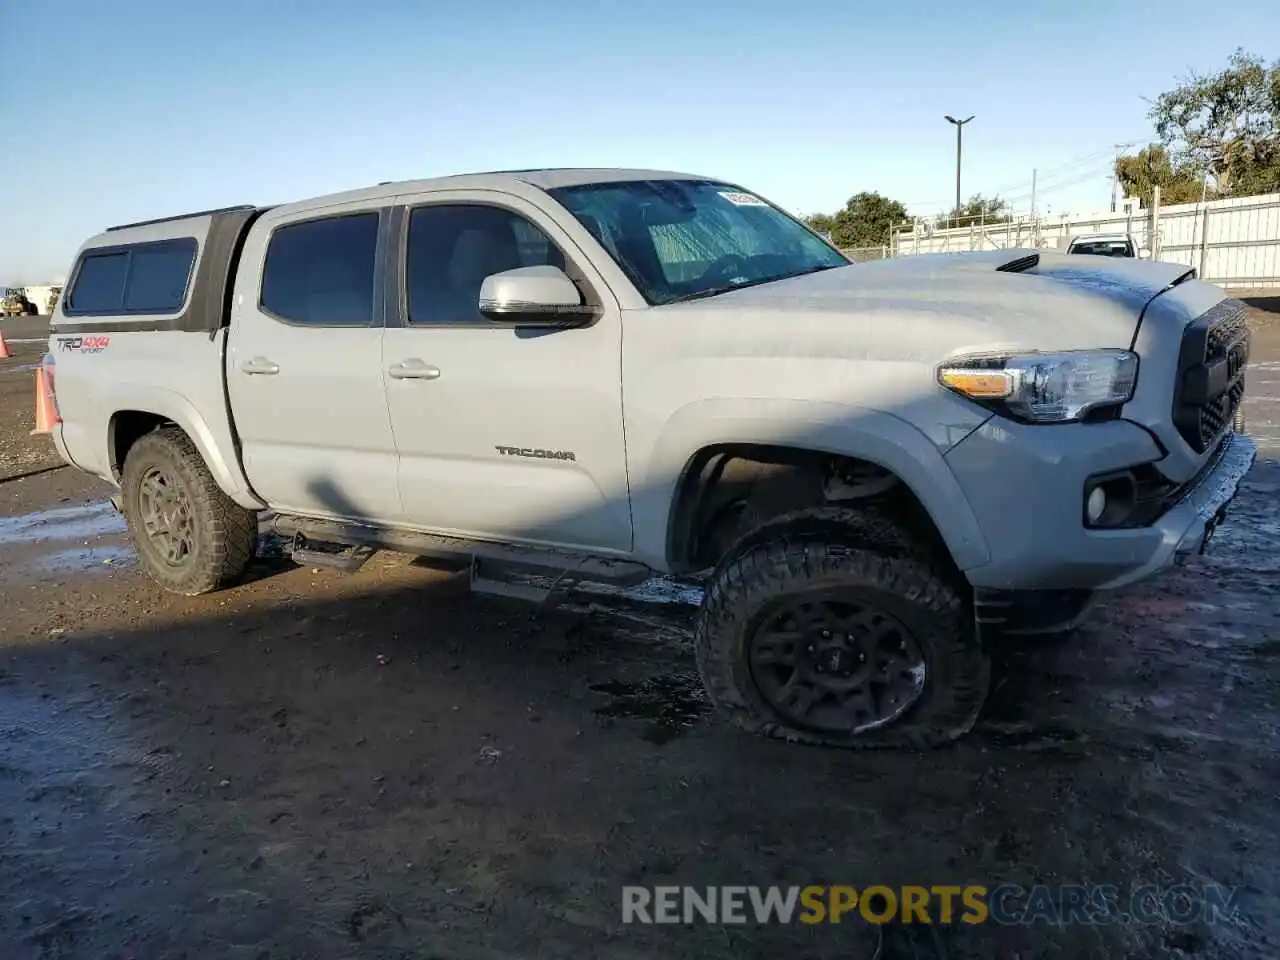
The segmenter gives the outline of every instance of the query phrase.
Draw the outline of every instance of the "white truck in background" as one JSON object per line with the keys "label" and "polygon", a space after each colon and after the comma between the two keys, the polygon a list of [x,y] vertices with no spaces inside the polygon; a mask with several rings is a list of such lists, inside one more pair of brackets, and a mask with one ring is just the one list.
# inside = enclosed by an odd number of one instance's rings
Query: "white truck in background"
{"label": "white truck in background", "polygon": [[1064,252],[1068,254],[1146,259],[1150,258],[1150,251],[1140,246],[1133,235],[1126,233],[1099,233],[1072,236],[1067,244]]}

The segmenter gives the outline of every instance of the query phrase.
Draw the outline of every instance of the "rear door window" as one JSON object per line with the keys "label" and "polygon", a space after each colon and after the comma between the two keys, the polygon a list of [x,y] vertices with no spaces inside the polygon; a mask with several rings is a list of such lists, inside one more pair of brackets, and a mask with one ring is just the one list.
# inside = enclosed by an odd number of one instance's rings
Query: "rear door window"
{"label": "rear door window", "polygon": [[260,298],[262,308],[273,316],[292,323],[310,325],[368,325],[372,322],[379,213],[371,211],[282,225],[272,233],[266,254]]}

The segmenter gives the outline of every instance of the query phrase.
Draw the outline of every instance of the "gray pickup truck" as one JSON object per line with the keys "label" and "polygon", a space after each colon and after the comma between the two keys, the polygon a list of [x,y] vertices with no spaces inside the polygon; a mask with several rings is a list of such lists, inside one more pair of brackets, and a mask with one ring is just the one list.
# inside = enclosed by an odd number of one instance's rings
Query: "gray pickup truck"
{"label": "gray pickup truck", "polygon": [[1243,395],[1250,336],[1240,305],[1181,265],[1014,250],[854,264],[800,222],[744,187],[705,178],[642,170],[526,170],[394,183],[273,207],[235,207],[110,228],[79,249],[52,324],[49,360],[59,420],[52,438],[68,463],[115,484],[143,567],[166,589],[192,595],[232,585],[250,563],[262,515],[292,537],[296,559],[355,567],[377,548],[463,559],[477,587],[544,597],[535,579],[633,584],[656,572],[700,578],[706,587],[695,635],[696,658],[711,698],[745,728],[789,739],[848,746],[945,743],[970,729],[987,694],[991,638],[1068,629],[1099,593],[1136,582],[1203,548],[1256,454],[1231,425]]}

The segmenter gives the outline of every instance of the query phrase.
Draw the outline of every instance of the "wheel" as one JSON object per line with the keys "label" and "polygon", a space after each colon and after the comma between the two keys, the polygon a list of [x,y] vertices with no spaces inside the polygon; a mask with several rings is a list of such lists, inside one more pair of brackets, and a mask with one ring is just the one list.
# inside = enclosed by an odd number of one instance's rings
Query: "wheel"
{"label": "wheel", "polygon": [[233,502],[217,485],[192,441],[180,430],[172,427],[159,429],[140,438],[129,451],[124,465],[122,483],[126,522],[145,571],[167,591],[189,596],[211,592],[236,582],[251,561],[256,534],[256,515]]}
{"label": "wheel", "polygon": [[1234,433],[1245,434],[1246,424],[1244,413],[1242,407],[1238,407],[1233,416],[1233,420],[1232,424]]}
{"label": "wheel", "polygon": [[744,729],[787,740],[843,747],[932,746],[949,742],[969,731],[978,717],[990,685],[990,658],[976,638],[970,612],[951,576],[926,551],[905,549],[891,541],[874,543],[856,526],[820,526],[811,522],[776,524],[757,535],[749,535],[717,568],[709,584],[695,631],[695,650],[700,673],[711,700]]}

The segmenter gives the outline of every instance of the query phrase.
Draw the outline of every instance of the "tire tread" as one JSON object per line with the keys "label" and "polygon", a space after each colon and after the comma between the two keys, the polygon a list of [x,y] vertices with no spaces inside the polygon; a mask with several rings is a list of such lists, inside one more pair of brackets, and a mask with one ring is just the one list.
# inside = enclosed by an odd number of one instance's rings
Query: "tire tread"
{"label": "tire tread", "polygon": [[[732,722],[745,730],[788,741],[851,748],[928,748],[951,743],[974,726],[986,698],[990,681],[990,659],[978,640],[968,610],[951,574],[882,517],[870,520],[858,511],[841,508],[817,508],[785,515],[744,537],[719,564],[709,584],[695,630],[694,643],[698,667],[711,700],[727,712]],[[929,624],[928,636],[916,638],[933,645],[935,666],[922,700],[900,719],[887,726],[852,735],[838,735],[793,728],[776,718],[754,691],[744,691],[737,667],[743,635],[753,611],[779,594],[808,584],[828,584],[841,581],[868,586],[894,595],[917,606]]]}
{"label": "tire tread", "polygon": [[[241,578],[252,560],[257,531],[256,514],[232,501],[217,484],[193,442],[179,427],[161,427],[141,437],[130,449],[124,466],[123,475],[127,523],[142,560],[153,578],[168,591],[188,596],[210,593],[234,584]],[[200,541],[199,562],[195,568],[173,577],[168,570],[147,562],[141,540],[145,534],[136,527],[136,486],[141,470],[155,460],[167,461],[177,472],[191,500],[197,537]]]}

